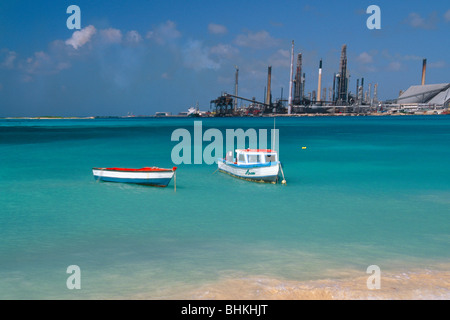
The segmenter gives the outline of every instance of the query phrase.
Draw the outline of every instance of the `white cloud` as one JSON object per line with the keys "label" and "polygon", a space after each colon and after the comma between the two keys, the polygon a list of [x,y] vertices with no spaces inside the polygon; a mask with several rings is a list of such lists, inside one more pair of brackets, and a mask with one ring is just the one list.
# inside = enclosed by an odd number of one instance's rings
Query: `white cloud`
{"label": "white cloud", "polygon": [[25,69],[27,73],[33,74],[44,68],[45,66],[50,64],[51,62],[50,56],[46,53],[42,51],[38,52],[35,52],[33,57],[29,57],[26,61],[27,63]]}
{"label": "white cloud", "polygon": [[208,29],[209,33],[214,34],[225,34],[228,32],[227,28],[223,25],[211,23],[208,25]]}
{"label": "white cloud", "polygon": [[203,45],[200,41],[196,40],[194,41],[189,41],[187,45],[183,50],[183,59],[184,65],[188,68],[190,68],[198,71],[204,69],[210,69],[215,70],[219,68],[220,64],[212,60],[209,55],[209,50],[207,47],[203,47]]}
{"label": "white cloud", "polygon": [[12,51],[10,51],[7,49],[4,49],[0,50],[0,61],[3,60],[0,64],[0,67],[8,69],[10,69],[14,68],[14,63],[17,57],[17,56],[16,52]]}
{"label": "white cloud", "polygon": [[423,18],[420,14],[414,12],[410,13],[406,21],[406,23],[410,25],[411,27],[416,28],[429,30],[430,29],[434,29],[436,26],[438,20],[438,16],[436,12],[431,13],[427,18]]}
{"label": "white cloud", "polygon": [[447,66],[447,65],[445,61],[438,61],[434,62],[428,63],[428,67],[433,68],[443,68]]}
{"label": "white cloud", "polygon": [[211,54],[217,55],[218,57],[223,58],[231,58],[237,54],[239,53],[239,49],[232,46],[233,45],[225,44],[218,44],[210,49]]}
{"label": "white cloud", "polygon": [[423,58],[419,56],[413,55],[407,55],[403,56],[403,59],[406,60],[410,60],[415,61],[422,60]]}
{"label": "white cloud", "polygon": [[67,56],[59,56],[54,53],[49,54],[43,51],[38,51],[40,52],[35,52],[33,56],[29,57],[25,60],[19,62],[18,65],[19,70],[22,72],[22,79],[25,83],[33,80],[33,76],[38,75],[47,75],[56,74],[63,70],[70,68],[71,66]]}
{"label": "white cloud", "polygon": [[365,73],[368,72],[374,72],[378,69],[373,65],[374,61],[374,53],[363,52],[357,56],[355,60],[359,63],[358,67],[360,71]]}
{"label": "white cloud", "polygon": [[402,66],[400,62],[396,61],[394,61],[389,64],[387,69],[390,71],[398,71],[400,70]]}
{"label": "white cloud", "polygon": [[60,62],[56,64],[56,69],[59,71],[70,68],[71,64],[67,62]]}
{"label": "white cloud", "polygon": [[370,54],[366,52],[363,52],[355,59],[359,62],[363,64],[373,63],[373,58]]}
{"label": "white cloud", "polygon": [[146,36],[146,38],[154,40],[158,44],[162,45],[181,37],[181,33],[177,30],[176,25],[173,21],[168,20],[164,23],[160,25],[153,30],[149,31]]}
{"label": "white cloud", "polygon": [[446,11],[445,15],[444,13],[444,18],[446,22],[450,22],[450,8],[448,11]]}
{"label": "white cloud", "polygon": [[132,43],[136,44],[142,41],[142,37],[137,31],[133,30],[128,32],[127,32],[126,36],[126,40],[128,43]]}
{"label": "white cloud", "polygon": [[75,49],[77,49],[81,47],[91,40],[92,36],[96,33],[96,29],[94,26],[90,25],[80,30],[73,33],[71,38],[65,41],[66,45],[70,45]]}
{"label": "white cloud", "polygon": [[258,32],[252,32],[250,31],[245,34],[241,34],[236,37],[235,42],[238,46],[247,47],[258,49],[262,49],[275,46],[279,44],[279,40],[272,37],[268,32],[263,30]]}
{"label": "white cloud", "polygon": [[120,30],[112,28],[107,28],[109,29],[100,30],[100,34],[104,42],[105,41],[107,43],[120,43],[122,40],[122,33]]}
{"label": "white cloud", "polygon": [[425,19],[420,16],[419,14],[415,13],[410,13],[408,17],[409,24],[413,27],[419,28],[425,26]]}
{"label": "white cloud", "polygon": [[291,57],[290,59],[291,54],[289,50],[282,49],[278,49],[269,59],[269,64],[273,66],[274,67],[290,67],[290,63]]}

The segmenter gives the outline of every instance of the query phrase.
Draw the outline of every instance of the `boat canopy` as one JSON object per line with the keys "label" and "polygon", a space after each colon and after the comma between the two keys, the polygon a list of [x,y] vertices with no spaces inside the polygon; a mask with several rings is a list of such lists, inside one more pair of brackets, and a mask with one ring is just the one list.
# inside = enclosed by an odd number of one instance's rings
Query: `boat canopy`
{"label": "boat canopy", "polygon": [[264,149],[236,149],[236,160],[237,164],[261,164],[273,162],[278,162],[278,156],[276,150]]}

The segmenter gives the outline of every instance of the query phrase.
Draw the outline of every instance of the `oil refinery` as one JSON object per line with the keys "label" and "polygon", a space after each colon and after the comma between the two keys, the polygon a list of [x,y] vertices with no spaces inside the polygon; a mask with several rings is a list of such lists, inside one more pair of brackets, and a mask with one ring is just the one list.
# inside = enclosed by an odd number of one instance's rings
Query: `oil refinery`
{"label": "oil refinery", "polygon": [[450,98],[450,83],[434,84],[425,85],[426,65],[426,59],[423,59],[421,78],[421,84],[412,86],[405,91],[401,91],[397,99],[382,101],[378,100],[378,83],[368,83],[366,86],[364,78],[356,79],[356,85],[354,93],[350,90],[349,81],[349,73],[347,55],[347,44],[342,45],[339,66],[332,79],[332,87],[327,88],[322,86],[323,68],[324,60],[320,59],[318,66],[318,85],[307,93],[306,86],[306,75],[303,71],[302,61],[304,57],[302,53],[297,53],[296,66],[294,71],[294,41],[292,41],[290,60],[290,70],[288,100],[281,98],[273,100],[271,89],[272,66],[268,66],[267,73],[267,85],[265,89],[264,101],[259,101],[254,98],[238,96],[238,87],[239,69],[236,65],[234,94],[225,92],[215,99],[210,101],[210,115],[215,116],[252,116],[275,115],[307,115],[311,114],[332,115],[402,114],[418,113],[423,114],[430,113],[435,114],[448,113]]}

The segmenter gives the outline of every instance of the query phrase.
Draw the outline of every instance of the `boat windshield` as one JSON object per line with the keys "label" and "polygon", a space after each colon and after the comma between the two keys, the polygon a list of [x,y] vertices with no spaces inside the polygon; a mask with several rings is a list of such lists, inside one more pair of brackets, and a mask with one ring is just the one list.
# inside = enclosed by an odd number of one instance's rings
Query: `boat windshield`
{"label": "boat windshield", "polygon": [[248,157],[248,163],[260,163],[261,161],[261,157],[262,159],[261,155],[257,154],[249,154]]}
{"label": "boat windshield", "polygon": [[267,163],[274,162],[278,161],[276,153],[258,152],[237,152],[237,162],[243,164],[252,164]]}
{"label": "boat windshield", "polygon": [[266,154],[265,156],[265,160],[266,164],[268,162],[273,162],[277,161],[276,156],[276,154]]}

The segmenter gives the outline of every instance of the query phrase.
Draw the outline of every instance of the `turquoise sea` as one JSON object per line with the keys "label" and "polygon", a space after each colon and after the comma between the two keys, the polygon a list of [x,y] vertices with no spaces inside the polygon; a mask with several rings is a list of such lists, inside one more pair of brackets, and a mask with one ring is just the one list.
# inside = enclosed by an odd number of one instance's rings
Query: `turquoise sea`
{"label": "turquoise sea", "polygon": [[[171,150],[178,143],[170,140],[172,132],[181,127],[193,132],[194,121],[202,121],[203,129],[272,129],[274,118],[148,118],[110,119],[0,120],[0,299],[161,299],[230,297],[234,299],[257,298],[259,293],[310,285],[323,285],[337,291],[361,286],[353,279],[365,279],[367,266],[376,265],[393,280],[397,274],[405,284],[416,275],[428,275],[407,287],[417,297],[450,299],[449,267],[450,256],[450,116],[369,116],[365,117],[318,117],[276,118],[276,126],[279,130],[280,154],[287,185],[261,184],[240,180],[216,171],[216,165],[184,164],[178,165],[175,193],[173,180],[167,188],[96,182],[92,175],[91,167],[172,167]],[[67,266],[78,265],[81,272],[81,289],[69,290],[66,285]],[[244,282],[252,282],[258,289],[248,292],[236,290]],[[439,287],[429,287],[435,281]],[[401,294],[388,298],[403,298]]]}

